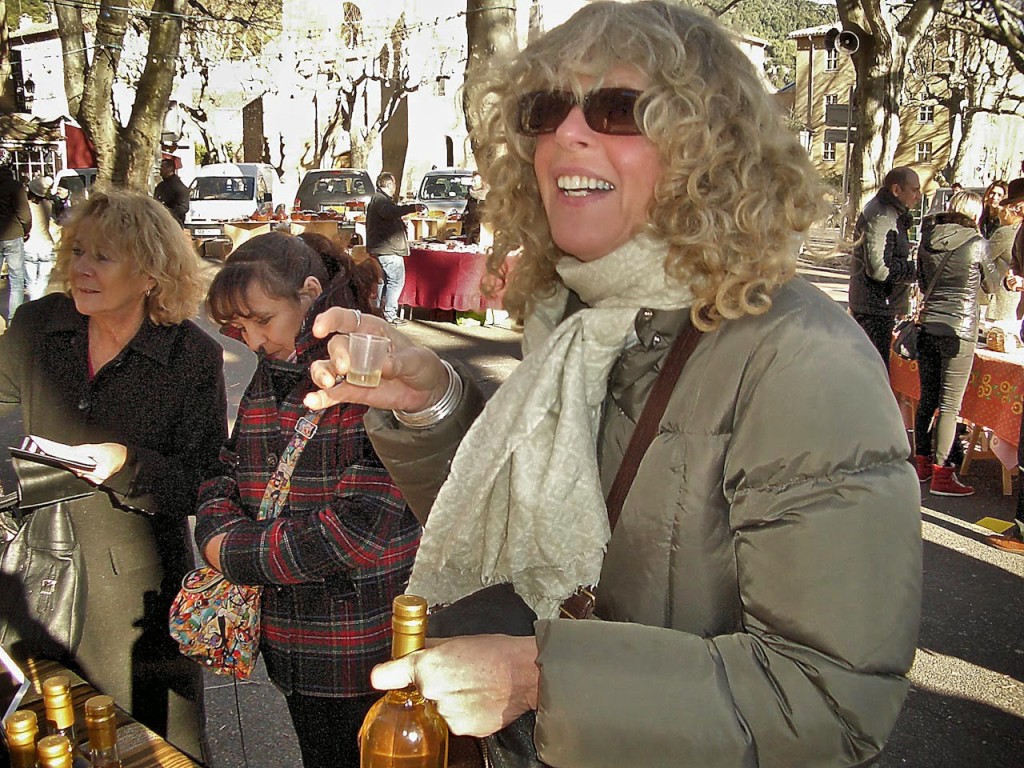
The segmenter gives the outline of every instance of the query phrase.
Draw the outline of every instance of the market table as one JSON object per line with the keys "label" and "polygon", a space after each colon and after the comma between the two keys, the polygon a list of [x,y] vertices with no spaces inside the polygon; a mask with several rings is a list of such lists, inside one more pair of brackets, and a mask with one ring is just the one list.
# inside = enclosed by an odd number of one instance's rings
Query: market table
{"label": "market table", "polygon": [[[196,768],[196,763],[150,729],[139,723],[115,704],[117,731],[117,741],[122,768]],[[23,669],[26,677],[32,684],[19,708],[35,711],[40,727],[41,735],[45,735],[46,727],[45,709],[42,697],[42,682],[49,677],[58,674],[66,676],[71,684],[72,705],[75,713],[75,732],[79,743],[88,739],[84,717],[84,704],[91,697],[101,693],[80,677],[57,663],[47,660],[30,660]]]}
{"label": "market table", "polygon": [[406,279],[398,304],[430,309],[482,312],[502,308],[502,298],[500,294],[493,297],[483,296],[480,285],[486,271],[486,257],[474,248],[452,242],[453,248],[446,244],[415,244],[411,246],[409,256],[405,259]]}
{"label": "market table", "polygon": [[[1024,354],[999,353],[979,346],[975,351],[972,369],[960,411],[960,416],[972,425],[970,443],[961,472],[966,475],[973,460],[999,457],[1004,466],[1003,488],[1005,495],[1010,493],[1009,468],[1015,465],[1016,447],[1019,441],[1024,395]],[[915,410],[920,396],[920,382],[917,362],[904,360],[891,353],[890,358],[890,383],[897,398]],[[1004,446],[994,453],[985,440],[984,429],[989,430]]]}

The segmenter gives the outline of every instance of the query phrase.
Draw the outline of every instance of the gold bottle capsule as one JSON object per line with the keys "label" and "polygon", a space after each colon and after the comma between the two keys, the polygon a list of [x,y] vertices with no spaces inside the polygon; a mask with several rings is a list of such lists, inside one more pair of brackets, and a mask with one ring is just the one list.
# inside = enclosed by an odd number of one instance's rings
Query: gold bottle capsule
{"label": "gold bottle capsule", "polygon": [[8,719],[5,726],[6,738],[11,761],[11,768],[34,768],[36,761],[36,739],[38,735],[38,725],[35,713],[29,710],[16,710]]}
{"label": "gold bottle capsule", "polygon": [[39,768],[72,768],[72,757],[71,744],[67,737],[59,735],[52,735],[41,738],[37,745],[37,750],[39,762]]}

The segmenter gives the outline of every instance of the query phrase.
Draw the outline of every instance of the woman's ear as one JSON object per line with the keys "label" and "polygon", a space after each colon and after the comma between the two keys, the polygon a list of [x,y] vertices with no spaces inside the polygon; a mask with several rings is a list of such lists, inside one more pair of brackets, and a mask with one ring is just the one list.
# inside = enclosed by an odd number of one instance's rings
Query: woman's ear
{"label": "woman's ear", "polygon": [[308,276],[299,291],[300,297],[307,297],[314,300],[322,294],[323,289],[319,279],[313,276]]}

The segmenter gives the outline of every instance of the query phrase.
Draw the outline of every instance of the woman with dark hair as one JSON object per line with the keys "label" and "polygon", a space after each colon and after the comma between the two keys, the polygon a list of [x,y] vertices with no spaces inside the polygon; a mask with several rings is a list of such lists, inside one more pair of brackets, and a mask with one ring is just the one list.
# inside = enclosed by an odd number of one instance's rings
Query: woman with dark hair
{"label": "woman with dark hair", "polygon": [[[918,341],[921,394],[915,420],[916,468],[920,482],[930,481],[930,494],[944,496],[965,496],[974,494],[974,489],[961,483],[956,476],[951,451],[955,439],[959,412],[973,363],[979,319],[979,291],[990,292],[999,282],[999,274],[989,255],[987,243],[977,228],[983,209],[982,197],[973,192],[959,192],[951,198],[947,211],[925,217],[922,223],[922,238],[918,253],[920,286],[923,292],[935,282],[919,316],[921,330]],[[931,427],[937,408],[939,413]]]}
{"label": "woman with dark hair", "polygon": [[1005,180],[999,179],[989,184],[981,198],[983,208],[979,226],[982,236],[987,240],[1001,226],[1000,213],[1002,202],[1007,194],[1008,184]]}
{"label": "woman with dark hair", "polygon": [[99,489],[92,497],[71,502],[71,520],[84,557],[87,600],[83,637],[71,660],[87,680],[139,720],[188,753],[201,759],[202,679],[198,668],[181,656],[167,632],[167,613],[184,574],[194,565],[185,518],[194,513],[198,485],[215,461],[227,433],[222,347],[191,321],[203,294],[199,261],[187,237],[165,207],[148,196],[115,191],[95,194],[76,207],[64,227],[53,275],[65,291],[22,305],[6,334],[0,337],[0,404],[20,405],[25,432],[75,445],[75,456],[95,463],[95,470],[80,473]]}
{"label": "woman with dark hair", "polygon": [[309,363],[326,353],[325,342],[311,336],[312,319],[328,307],[343,307],[365,317],[380,316],[372,299],[377,288],[370,270],[320,242],[320,254],[296,236],[273,233],[252,238],[233,252],[209,288],[207,311],[225,334],[241,340],[260,357],[257,368],[242,399],[231,438],[223,452],[220,472],[201,486],[195,538],[206,560],[236,584],[263,585],[261,648],[271,680],[284,692],[306,767],[358,765],[357,730],[370,705],[378,698],[369,685],[370,668],[389,657],[391,601],[405,589],[421,529],[368,440],[363,425],[364,406],[343,404],[325,410],[295,465],[286,505],[278,517],[260,522],[256,518],[265,490],[297,425],[308,414],[302,399],[314,388],[308,374]]}
{"label": "woman with dark hair", "polygon": [[[316,320],[315,334],[373,332],[393,339],[379,388],[363,390],[337,378],[350,370],[343,338],[330,340],[331,359],[314,364],[311,407],[349,400],[374,405],[365,420],[375,446],[426,526],[408,590],[434,603],[450,603],[491,584],[509,583],[536,616],[524,638],[495,634],[449,639],[374,670],[375,686],[398,689],[414,681],[457,733],[483,736],[535,711],[533,739],[542,762],[554,766],[698,767],[864,765],[880,751],[901,708],[915,651],[921,592],[920,498],[900,417],[875,349],[843,309],[794,273],[800,240],[823,209],[821,181],[732,35],[704,14],[670,2],[594,2],[507,59],[494,60],[466,85],[481,173],[490,185],[485,215],[495,238],[488,260],[493,274],[507,277],[504,306],[524,321],[524,359],[485,405],[471,378],[378,319],[335,308]],[[612,530],[606,503],[639,420],[678,339],[692,338],[693,328],[702,332],[671,393]],[[559,605],[582,585],[597,584],[596,621],[562,620]]]}

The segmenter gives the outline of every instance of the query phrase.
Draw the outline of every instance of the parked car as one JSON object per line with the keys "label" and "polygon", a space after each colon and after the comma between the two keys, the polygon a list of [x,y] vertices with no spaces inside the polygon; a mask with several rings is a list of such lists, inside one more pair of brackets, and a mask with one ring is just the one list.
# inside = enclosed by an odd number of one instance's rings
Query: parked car
{"label": "parked car", "polygon": [[[928,215],[944,211],[948,204],[949,199],[953,196],[953,190],[949,187],[941,187],[935,192],[930,201],[927,211]],[[985,187],[964,187],[963,191],[973,192],[983,196],[985,191]]]}
{"label": "parked car", "polygon": [[440,211],[447,213],[455,212],[461,214],[465,209],[472,183],[474,171],[465,169],[445,168],[428,171],[423,177],[414,201],[426,205],[429,210]]}
{"label": "parked car", "polygon": [[224,234],[223,223],[228,221],[248,220],[258,213],[265,213],[268,217],[273,208],[273,195],[277,175],[272,165],[259,163],[216,163],[200,167],[190,187],[190,207],[186,217],[186,227],[195,239],[204,239],[220,237]]}
{"label": "parked car", "polygon": [[367,170],[347,169],[320,169],[306,172],[298,188],[292,212],[305,211],[318,212],[326,210],[340,210],[353,202],[368,203],[374,191],[374,184]]}

